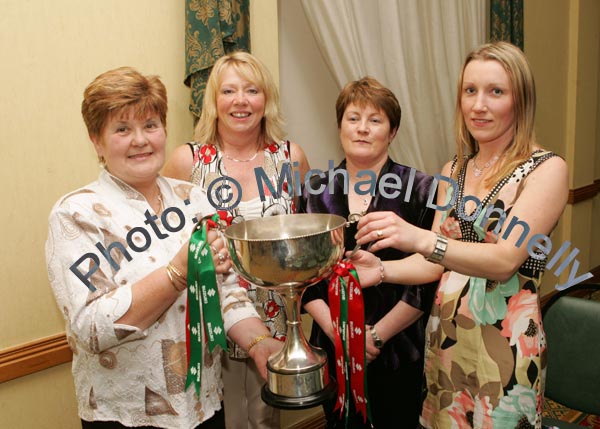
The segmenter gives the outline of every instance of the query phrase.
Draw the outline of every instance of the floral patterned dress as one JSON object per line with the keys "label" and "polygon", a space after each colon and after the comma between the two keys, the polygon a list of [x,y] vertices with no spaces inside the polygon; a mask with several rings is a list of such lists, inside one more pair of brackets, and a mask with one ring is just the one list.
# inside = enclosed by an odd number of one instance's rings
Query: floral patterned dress
{"label": "floral patterned dress", "polygon": [[[265,198],[263,202],[259,197],[248,201],[232,202],[229,209],[225,202],[221,205],[225,209],[218,212],[225,214],[229,223],[235,223],[256,218],[291,213],[295,212],[292,184],[284,178],[281,195],[273,196],[268,187],[264,186]],[[212,201],[219,201],[215,194],[220,187],[220,183],[225,183],[228,176],[221,153],[215,145],[195,143],[188,143],[192,150],[193,156],[193,166],[191,176],[191,182],[199,185],[208,192],[212,193]],[[248,291],[248,296],[255,304],[257,311],[275,338],[281,341],[285,341],[287,330],[284,302],[275,292],[263,288],[259,288],[239,277],[239,284]],[[290,162],[289,142],[283,142],[278,143],[274,142],[264,147],[264,162],[262,168],[274,189],[278,189],[279,179],[282,173],[283,164]],[[248,357],[247,353],[240,347],[229,341],[230,356],[239,359]]]}
{"label": "floral patterned dress", "polygon": [[[428,324],[425,363],[426,382],[420,424],[427,428],[476,428],[480,429],[541,428],[541,418],[546,361],[545,357],[546,347],[545,336],[542,325],[538,290],[546,260],[529,257],[510,280],[504,283],[463,275],[453,271],[445,272],[440,281]],[[456,213],[466,195],[463,194],[467,162],[458,174],[456,203],[443,217],[447,230],[456,230],[464,242],[494,242],[497,238],[493,231],[499,220],[499,214],[492,215],[485,225],[478,225],[488,207],[498,208],[509,214],[522,190],[525,177],[544,161],[556,155],[550,152],[539,150],[495,186],[481,203],[482,210],[475,221],[465,220]],[[521,233],[521,228],[516,228],[512,233]],[[451,186],[448,192],[456,192]]]}

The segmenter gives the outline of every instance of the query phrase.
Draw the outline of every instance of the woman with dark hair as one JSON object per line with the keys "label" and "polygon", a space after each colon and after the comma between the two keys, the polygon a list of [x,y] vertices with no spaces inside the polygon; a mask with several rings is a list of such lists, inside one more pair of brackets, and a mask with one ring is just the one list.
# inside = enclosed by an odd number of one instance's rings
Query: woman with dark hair
{"label": "woman with dark hair", "polygon": [[[328,213],[340,215],[354,222],[363,215],[380,211],[391,211],[417,227],[430,228],[433,220],[434,211],[425,207],[432,183],[432,177],[395,162],[388,156],[388,148],[400,126],[401,110],[395,94],[370,76],[348,83],[340,92],[336,104],[338,130],[345,158],[334,171],[347,171],[347,177],[339,172],[332,178],[325,174],[310,181],[310,189],[319,189],[318,194],[312,194],[305,188],[302,211],[310,213]],[[432,286],[393,285],[383,281],[375,288],[370,288],[363,291],[367,362],[367,398],[373,420],[365,422],[365,417],[351,407],[348,422],[338,411],[334,412],[335,400],[326,403],[324,407],[328,428],[371,428],[371,423],[377,428],[416,428],[419,416],[423,367],[424,329],[434,290]],[[328,296],[328,281],[306,289],[303,298],[304,308],[314,319],[310,340],[312,344],[327,350],[330,375],[335,378],[336,364],[333,327]],[[389,247],[374,254],[382,260],[402,259],[409,254]],[[345,245],[348,250],[355,246],[356,223],[345,230]],[[404,187],[401,193],[393,183],[412,184],[410,195]],[[391,385],[395,394],[389,394]]]}

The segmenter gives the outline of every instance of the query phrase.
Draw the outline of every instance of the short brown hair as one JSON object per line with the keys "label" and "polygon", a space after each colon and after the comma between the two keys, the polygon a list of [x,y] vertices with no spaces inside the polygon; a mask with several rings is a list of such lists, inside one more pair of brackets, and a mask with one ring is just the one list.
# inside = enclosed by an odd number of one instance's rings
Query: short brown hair
{"label": "short brown hair", "polygon": [[121,114],[129,108],[133,108],[135,115],[139,117],[144,116],[150,112],[158,115],[164,127],[166,128],[167,100],[166,88],[157,76],[144,76],[132,67],[121,67],[103,73],[98,76],[86,87],[81,109],[83,118],[90,135],[99,136],[110,117]]}
{"label": "short brown hair", "polygon": [[344,86],[337,99],[336,106],[337,125],[340,129],[343,116],[346,109],[350,104],[355,104],[361,108],[367,105],[372,105],[376,108],[382,110],[386,115],[390,123],[390,127],[392,131],[397,131],[400,125],[401,117],[401,107],[394,93],[375,79],[369,76],[366,76],[358,80],[350,82]]}

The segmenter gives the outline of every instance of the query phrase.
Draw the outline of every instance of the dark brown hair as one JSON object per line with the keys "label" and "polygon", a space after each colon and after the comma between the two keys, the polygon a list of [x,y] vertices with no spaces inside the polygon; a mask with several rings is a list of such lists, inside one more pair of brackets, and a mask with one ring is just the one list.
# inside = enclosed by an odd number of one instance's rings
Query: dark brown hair
{"label": "dark brown hair", "polygon": [[339,95],[336,102],[337,125],[340,129],[343,116],[346,109],[351,103],[363,108],[368,105],[371,105],[385,113],[390,123],[390,128],[391,132],[397,131],[400,125],[401,115],[401,109],[398,100],[392,91],[370,76],[366,76],[358,80],[350,82],[344,86]]}

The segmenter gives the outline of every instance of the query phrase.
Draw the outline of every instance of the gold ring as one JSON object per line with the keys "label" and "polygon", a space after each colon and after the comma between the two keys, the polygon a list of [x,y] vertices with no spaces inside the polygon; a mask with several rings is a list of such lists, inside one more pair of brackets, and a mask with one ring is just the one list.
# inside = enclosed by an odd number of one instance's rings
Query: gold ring
{"label": "gold ring", "polygon": [[382,238],[383,236],[383,232],[382,230],[378,230],[377,229],[376,234],[378,238]]}

